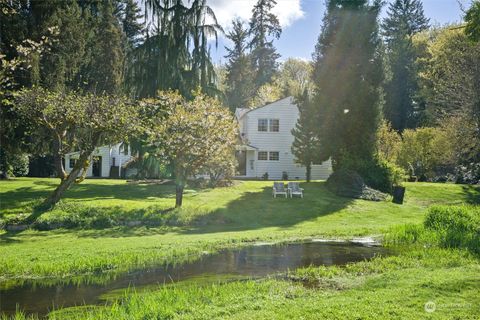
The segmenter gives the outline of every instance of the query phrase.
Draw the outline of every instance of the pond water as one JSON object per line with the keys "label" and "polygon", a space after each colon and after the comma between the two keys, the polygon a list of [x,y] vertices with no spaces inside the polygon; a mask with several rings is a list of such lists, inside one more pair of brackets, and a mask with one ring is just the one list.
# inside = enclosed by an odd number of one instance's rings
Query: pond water
{"label": "pond water", "polygon": [[312,265],[340,265],[372,258],[376,255],[384,255],[388,253],[385,248],[367,243],[335,242],[308,242],[277,245],[259,245],[232,250],[225,250],[218,253],[204,256],[195,262],[174,266],[167,266],[134,271],[109,278],[104,281],[98,281],[98,274],[95,280],[83,279],[76,284],[57,281],[30,281],[16,287],[0,290],[0,313],[11,314],[18,308],[28,313],[35,313],[41,316],[47,314],[50,310],[73,306],[99,304],[105,304],[108,296],[120,292],[130,287],[135,287],[136,291],[142,288],[174,283],[191,282],[200,283],[206,279],[210,281],[223,281],[246,278],[256,278],[285,272],[297,268]]}

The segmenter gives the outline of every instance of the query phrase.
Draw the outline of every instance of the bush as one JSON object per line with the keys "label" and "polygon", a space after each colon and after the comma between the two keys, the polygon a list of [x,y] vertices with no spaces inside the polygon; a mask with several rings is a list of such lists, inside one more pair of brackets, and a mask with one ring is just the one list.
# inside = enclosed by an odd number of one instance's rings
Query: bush
{"label": "bush", "polygon": [[332,192],[339,196],[347,197],[352,198],[357,198],[366,200],[379,201],[386,199],[386,195],[383,193],[368,187],[360,175],[354,171],[345,169],[339,169],[330,176],[327,181],[327,188]]}
{"label": "bush", "polygon": [[392,193],[394,186],[400,185],[404,182],[406,174],[404,170],[396,165],[392,163],[385,160],[378,160],[373,162],[363,170],[363,176],[367,185],[375,189],[388,193]]}
{"label": "bush", "polygon": [[288,173],[285,171],[283,171],[282,174],[282,180],[288,180]]}
{"label": "bush", "polygon": [[6,174],[7,176],[12,175],[16,177],[19,177],[28,175],[29,169],[29,158],[27,154],[7,154],[2,150],[0,150],[0,171]]}
{"label": "bush", "polygon": [[465,205],[461,206],[435,206],[430,208],[423,225],[428,229],[435,230],[439,235],[441,245],[447,247],[460,247],[467,248],[478,254],[480,253],[480,206],[470,206]]}
{"label": "bush", "polygon": [[411,244],[415,244],[423,246],[439,246],[445,248],[464,248],[476,254],[480,254],[480,206],[457,205],[459,206],[436,206],[430,207],[426,216],[423,224],[419,225],[411,224],[393,227],[385,236],[384,243],[388,245]]}

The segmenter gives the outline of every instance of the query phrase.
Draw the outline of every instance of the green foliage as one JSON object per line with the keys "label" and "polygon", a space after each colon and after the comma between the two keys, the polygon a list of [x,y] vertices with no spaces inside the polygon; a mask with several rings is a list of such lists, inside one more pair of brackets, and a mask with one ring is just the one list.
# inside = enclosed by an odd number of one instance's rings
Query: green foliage
{"label": "green foliage", "polygon": [[448,157],[450,151],[446,143],[445,138],[440,128],[429,128],[419,128],[415,130],[409,129],[405,130],[402,137],[403,139],[399,152],[397,161],[400,166],[406,170],[411,177],[416,176],[418,179],[423,180],[435,176],[435,168],[443,164],[442,158]]}
{"label": "green foliage", "polygon": [[[221,164],[224,169],[232,167],[233,162],[232,157],[224,157],[229,151],[233,155],[233,148],[236,137],[237,126],[228,110],[223,107],[218,100],[206,96],[197,92],[193,101],[187,101],[177,93],[171,92],[161,92],[160,99],[167,109],[169,120],[157,119],[150,137],[151,144],[158,145],[157,154],[168,159],[172,159],[177,187],[177,198],[176,207],[181,206],[183,190],[188,177],[201,173],[207,167],[211,168]],[[161,141],[160,146],[157,141]]]}
{"label": "green foliage", "polygon": [[310,61],[306,61],[299,59],[293,58],[289,58],[282,63],[278,75],[278,80],[277,81],[282,89],[283,96],[292,96],[297,97],[303,95],[305,91],[309,92],[309,93],[313,91],[313,84],[311,80],[313,69],[312,63]]}
{"label": "green foliage", "polygon": [[306,178],[307,182],[310,182],[311,174],[311,165],[316,162],[317,158],[318,150],[320,144],[316,133],[315,108],[306,89],[303,96],[297,99],[296,103],[299,109],[300,115],[294,128],[291,132],[294,138],[291,149],[296,162],[306,167]]}
{"label": "green foliage", "polygon": [[480,224],[480,207],[475,205],[467,205],[438,205],[430,207],[425,217],[423,225],[417,224],[409,224],[392,228],[385,237],[385,240],[388,245],[408,245],[412,244],[422,246],[439,246],[445,248],[456,248],[467,249],[476,254],[480,254],[480,236],[479,232]]}
{"label": "green foliage", "polygon": [[429,20],[424,15],[422,2],[418,0],[396,0],[388,6],[387,16],[384,20],[382,26],[382,32],[386,42],[386,67],[388,71],[388,76],[385,83],[385,98],[384,113],[386,118],[395,130],[401,131],[408,127],[415,127],[422,110],[417,109],[422,106],[416,98],[418,87],[415,66],[415,53],[412,46],[412,35],[428,28],[428,24]]}
{"label": "green foliage", "polygon": [[318,135],[321,146],[319,156],[321,162],[332,158],[334,169],[345,168],[356,170],[354,166],[361,166],[374,161],[375,137],[379,115],[379,88],[382,81],[382,70],[380,56],[378,52],[380,41],[378,35],[377,17],[380,9],[378,1],[371,5],[364,1],[350,1],[332,0],[327,3],[328,9],[324,17],[322,32],[317,43],[314,55],[314,81],[317,89],[314,99],[318,124]]}
{"label": "green foliage", "polygon": [[128,72],[127,89],[136,97],[154,97],[159,90],[177,90],[183,95],[191,98],[192,91],[200,87],[204,93],[214,96],[218,94],[215,83],[215,71],[210,55],[208,38],[217,39],[218,32],[223,31],[217,21],[214,13],[205,0],[193,1],[189,8],[184,1],[161,0],[163,1],[146,0],[145,2],[147,18],[150,14],[155,20],[155,24],[152,30],[152,34],[147,36],[144,42],[135,49],[133,58],[134,63],[129,67]]}
{"label": "green foliage", "polygon": [[239,19],[233,20],[233,26],[231,31],[225,36],[233,42],[233,48],[226,48],[228,54],[224,57],[229,59],[226,66],[227,75],[226,76],[226,84],[227,86],[226,95],[229,107],[233,111],[237,108],[246,107],[248,102],[254,94],[255,89],[255,85],[253,81],[255,75],[250,56],[246,51],[248,36],[248,30],[244,29],[243,22]]}
{"label": "green foliage", "polygon": [[470,39],[474,41],[480,41],[480,2],[478,1],[474,1],[471,6],[467,11],[465,17],[466,24],[465,31],[465,32]]}
{"label": "green foliage", "polygon": [[[130,103],[120,96],[96,96],[92,94],[83,95],[73,92],[53,92],[39,88],[29,90],[25,89],[16,94],[16,111],[26,121],[32,123],[33,129],[32,134],[51,143],[56,165],[57,172],[61,179],[61,183],[51,196],[45,201],[45,205],[50,206],[58,202],[65,191],[76,180],[77,176],[82,175],[76,182],[81,182],[85,176],[91,155],[95,148],[107,144],[112,144],[125,139],[134,132],[138,132],[138,110],[134,104]],[[71,172],[67,176],[62,161],[63,155],[74,148],[79,152],[79,158]]]}
{"label": "green foliage", "polygon": [[123,83],[125,54],[123,46],[122,31],[120,24],[113,11],[114,10],[112,2],[105,0],[99,3],[99,16],[95,22],[97,26],[96,31],[89,44],[91,58],[90,62],[86,67],[87,75],[84,80],[87,89],[91,92],[102,94],[110,94],[119,93]]}
{"label": "green foliage", "polygon": [[398,157],[402,141],[401,137],[391,126],[389,122],[383,119],[380,124],[377,131],[376,136],[376,153],[379,159],[387,161],[393,163],[395,163]]}
{"label": "green foliage", "polygon": [[[276,0],[258,0],[252,11],[252,16],[250,20],[250,27],[249,32],[252,37],[249,43],[249,47],[251,50],[251,54],[252,64],[255,70],[255,83],[257,88],[259,88],[270,81],[276,72],[278,66],[276,61],[280,56],[273,45],[273,39],[279,39],[282,31],[278,19],[275,14],[272,13],[272,10],[276,4]],[[270,36],[272,40],[268,40]]]}
{"label": "green foliage", "polygon": [[435,230],[439,236],[439,242],[441,246],[445,247],[462,248],[466,248],[477,254],[480,254],[480,206],[467,206],[435,206],[431,208],[426,216],[424,224],[427,229]]}

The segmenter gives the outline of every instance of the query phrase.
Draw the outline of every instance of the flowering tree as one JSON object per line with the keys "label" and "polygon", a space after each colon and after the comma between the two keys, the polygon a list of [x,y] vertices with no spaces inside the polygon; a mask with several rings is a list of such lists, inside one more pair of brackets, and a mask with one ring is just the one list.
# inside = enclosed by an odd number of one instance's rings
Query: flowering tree
{"label": "flowering tree", "polygon": [[181,207],[183,198],[183,192],[188,178],[203,171],[207,165],[211,165],[212,161],[222,162],[230,161],[222,156],[230,150],[233,155],[233,150],[236,139],[237,127],[232,116],[227,108],[223,107],[218,100],[196,93],[193,100],[187,101],[177,92],[160,92],[159,100],[167,109],[168,116],[166,120],[159,118],[153,127],[149,140],[158,147],[158,154],[173,161],[176,187],[176,207]]}

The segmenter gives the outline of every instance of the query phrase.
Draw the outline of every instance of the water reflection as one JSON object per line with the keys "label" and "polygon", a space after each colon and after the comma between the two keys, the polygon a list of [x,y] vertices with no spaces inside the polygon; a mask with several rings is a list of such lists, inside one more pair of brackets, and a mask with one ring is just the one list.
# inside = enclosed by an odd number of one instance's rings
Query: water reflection
{"label": "water reflection", "polygon": [[17,306],[28,313],[37,313],[44,316],[54,306],[56,308],[92,304],[106,303],[101,297],[111,291],[132,287],[139,288],[145,286],[160,285],[188,280],[201,282],[201,276],[209,275],[209,281],[223,281],[227,279],[237,279],[243,277],[259,277],[284,272],[288,270],[311,265],[341,265],[371,258],[378,254],[386,254],[386,249],[378,246],[371,246],[363,244],[345,243],[312,242],[291,244],[255,246],[234,250],[225,250],[213,255],[208,255],[197,261],[180,265],[135,271],[117,276],[108,275],[103,279],[97,275],[91,279],[84,278],[68,283],[52,279],[45,281],[29,281],[17,287],[0,289],[0,311],[7,314],[15,313]]}

